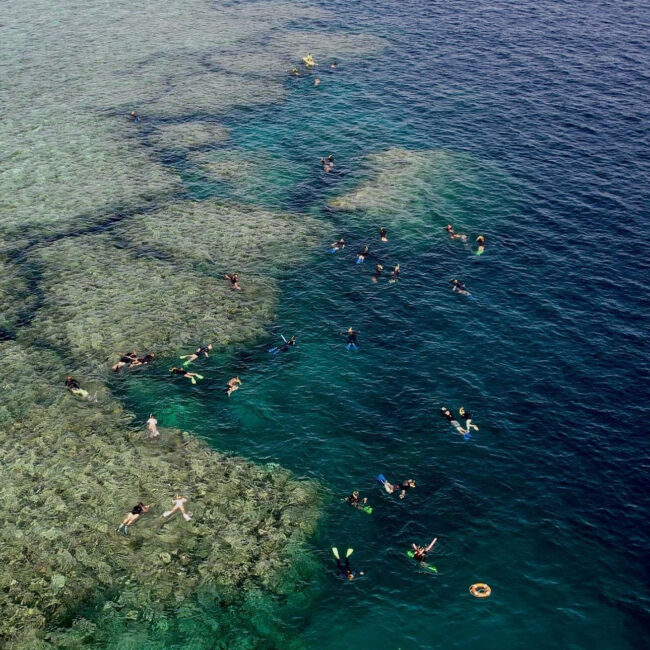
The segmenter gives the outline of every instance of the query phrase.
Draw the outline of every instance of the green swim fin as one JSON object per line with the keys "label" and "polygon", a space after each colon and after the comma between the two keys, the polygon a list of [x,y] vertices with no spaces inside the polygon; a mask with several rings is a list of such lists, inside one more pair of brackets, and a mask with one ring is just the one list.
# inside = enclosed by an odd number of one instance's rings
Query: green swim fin
{"label": "green swim fin", "polygon": [[201,379],[201,381],[204,377],[202,375],[196,374],[196,376],[195,374],[196,378]]}
{"label": "green swim fin", "polygon": [[349,558],[352,554],[354,551],[354,549],[350,548],[348,548],[346,554],[346,558]]}
{"label": "green swim fin", "polygon": [[336,547],[332,547],[332,552],[334,556],[337,560],[340,559],[339,555],[338,550]]}
{"label": "green swim fin", "polygon": [[195,377],[190,377],[191,382],[194,386],[197,383]]}

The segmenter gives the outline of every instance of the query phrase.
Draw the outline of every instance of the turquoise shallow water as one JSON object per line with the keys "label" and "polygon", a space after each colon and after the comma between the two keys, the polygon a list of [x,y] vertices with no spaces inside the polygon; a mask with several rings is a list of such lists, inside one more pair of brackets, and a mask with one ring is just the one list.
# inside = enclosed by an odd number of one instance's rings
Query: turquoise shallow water
{"label": "turquoise shallow water", "polygon": [[[268,324],[268,337],[241,348],[219,350],[199,366],[206,379],[195,387],[170,379],[167,361],[115,379],[114,390],[143,421],[154,410],[162,427],[177,426],[203,437],[218,449],[287,466],[300,476],[320,480],[330,497],[313,548],[324,570],[309,586],[310,606],[283,623],[310,648],[643,648],[648,646],[647,532],[648,449],[644,418],[648,403],[646,234],[648,230],[648,9],[642,3],[465,1],[451,3],[387,0],[371,3],[323,2],[334,18],[294,22],[294,27],[324,31],[361,30],[387,39],[390,47],[369,59],[351,62],[342,57],[334,73],[320,69],[321,86],[313,87],[313,76],[286,79],[283,101],[211,114],[189,110],[180,119],[148,115],[140,133],[163,123],[208,119],[229,127],[231,140],[204,152],[218,161],[234,153],[258,168],[256,182],[217,182],[189,157],[164,151],[159,162],[182,175],[182,196],[234,198],[314,215],[331,227],[320,252],[283,274],[277,318]],[[422,186],[381,245],[374,220],[329,208],[327,202],[368,179],[366,156],[393,148],[442,151],[440,174],[423,172]],[[481,431],[462,441],[438,414],[439,405],[470,408]],[[334,576],[330,546],[354,547],[353,566],[367,575],[353,584],[342,584]],[[439,540],[431,559],[439,574],[419,571],[404,554],[411,541],[428,542],[435,535]],[[488,240],[483,257],[447,238],[441,226],[448,221]],[[387,497],[373,479],[381,471],[394,481],[414,476],[419,486],[403,501]],[[370,282],[373,263],[402,264],[400,283]],[[354,511],[340,501],[352,488],[359,488],[376,509],[370,517]],[[280,335],[297,334],[300,346],[286,354],[267,354]],[[361,331],[359,352],[347,352],[340,332],[351,325]],[[478,602],[467,591],[476,580],[491,584],[493,597]],[[228,400],[222,391],[225,379],[240,374],[244,386]],[[455,276],[468,283],[471,299],[450,293],[449,282]],[[369,242],[374,256],[363,266],[354,265],[354,251]],[[318,160],[331,152],[336,156],[336,172],[322,174]],[[343,234],[349,246],[331,256],[327,244]]]}
{"label": "turquoise shallow water", "polygon": [[[285,275],[277,322],[269,324],[269,339],[244,349],[222,351],[201,364],[207,379],[197,387],[180,386],[156,370],[121,385],[129,404],[144,417],[154,409],[161,422],[193,430],[216,446],[260,460],[280,462],[300,475],[321,480],[333,494],[314,545],[325,567],[331,567],[330,545],[354,546],[353,566],[367,573],[357,584],[340,584],[328,570],[313,586],[313,606],[291,622],[309,647],[320,648],[552,648],[641,648],[647,645],[647,447],[643,419],[647,404],[647,266],[641,244],[647,228],[647,105],[640,90],[647,85],[647,9],[635,3],[411,3],[334,4],[339,20],[324,25],[332,30],[357,23],[392,42],[386,53],[356,66],[342,64],[315,89],[310,78],[289,79],[286,103],[225,116],[235,145],[251,152],[265,151],[273,161],[249,196],[270,205],[309,211],[331,224],[331,238],[345,235],[349,248],[332,256],[324,240],[321,254]],[[423,234],[405,226],[391,229],[388,243],[379,245],[374,226],[354,215],[327,209],[326,202],[364,178],[363,156],[392,147],[443,150],[462,155],[436,219],[464,224],[472,236],[485,232],[488,246],[481,258],[440,232]],[[172,159],[195,198],[242,192],[208,180],[182,159]],[[436,412],[442,404],[471,408],[480,431],[464,442]],[[411,541],[426,542],[436,535],[439,541],[432,558],[440,572],[433,576],[414,567],[403,554]],[[378,471],[395,480],[416,477],[419,487],[402,502],[387,497],[373,480]],[[371,283],[371,263],[402,263],[400,283]],[[357,486],[376,508],[370,517],[351,510],[338,500]],[[298,335],[299,347],[284,356],[265,352],[281,333]],[[359,352],[347,353],[339,331],[351,325],[361,331]],[[243,388],[227,401],[220,386],[232,374],[242,375]],[[470,583],[488,581],[494,594],[480,602],[467,594]],[[458,275],[470,285],[471,300],[450,293],[448,282]],[[355,266],[354,250],[372,240],[376,258]],[[337,172],[325,177],[317,160],[332,151],[337,159]],[[413,213],[431,211],[424,192]]]}

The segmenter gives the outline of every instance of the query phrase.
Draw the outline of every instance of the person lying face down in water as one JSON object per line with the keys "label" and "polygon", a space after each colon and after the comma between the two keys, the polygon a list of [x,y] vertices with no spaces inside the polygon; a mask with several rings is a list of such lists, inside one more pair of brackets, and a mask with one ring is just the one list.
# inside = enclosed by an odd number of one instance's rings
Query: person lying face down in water
{"label": "person lying face down in water", "polygon": [[341,334],[347,336],[347,342],[346,347],[349,351],[351,349],[358,350],[357,339],[357,335],[361,333],[355,330],[351,327],[345,332],[341,332]]}
{"label": "person lying face down in water", "polygon": [[400,492],[399,498],[404,500],[407,489],[411,489],[416,487],[416,483],[414,479],[408,479],[400,483],[395,484],[391,484],[387,481],[383,481],[383,485],[385,489],[389,494],[393,494],[395,492]]}
{"label": "person lying face down in water", "polygon": [[460,294],[468,296],[471,295],[469,291],[466,290],[466,285],[460,282],[456,279],[452,279],[452,291],[460,293]]}
{"label": "person lying face down in water", "polygon": [[446,406],[441,406],[441,415],[446,418],[451,425],[454,426],[459,433],[463,435],[468,433],[468,430],[464,430],[460,424]]}
{"label": "person lying face down in water", "polygon": [[380,278],[384,268],[381,264],[377,264],[375,268],[375,272],[373,273],[372,280],[373,283],[377,283],[379,279]]}
{"label": "person lying face down in water", "polygon": [[154,415],[155,414],[150,414],[150,415],[146,423],[146,427],[149,432],[149,437],[153,439],[158,437],[161,435],[157,427],[158,422]]}
{"label": "person lying face down in water", "polygon": [[367,245],[363,247],[363,249],[357,254],[357,258],[356,263],[359,264],[363,263],[369,253],[369,248]]}
{"label": "person lying face down in water", "polygon": [[79,383],[75,379],[70,376],[67,376],[65,381],[66,389],[74,395],[85,399],[89,397],[89,393],[85,390],[81,388]]}
{"label": "person lying face down in water", "polygon": [[332,551],[337,563],[337,569],[335,573],[337,577],[352,581],[358,575],[364,575],[364,572],[355,572],[351,570],[349,563],[349,558],[353,551],[351,548],[347,549],[344,566],[341,562],[337,547],[332,547]]}
{"label": "person lying face down in water", "polygon": [[188,378],[193,383],[191,384],[196,384],[196,378],[203,379],[203,376],[197,373],[191,372],[184,368],[174,367],[170,369],[171,374],[178,375]]}
{"label": "person lying face down in water", "polygon": [[416,561],[420,562],[424,562],[427,554],[432,549],[436,542],[438,538],[434,538],[432,542],[425,548],[412,543],[413,552],[413,556]]}
{"label": "person lying face down in water", "polygon": [[165,511],[162,515],[163,518],[167,518],[177,511],[180,511],[183,517],[187,521],[191,520],[192,514],[185,511],[184,505],[187,500],[181,494],[177,494],[173,500],[173,506],[171,510]]}
{"label": "person lying face down in water", "polygon": [[232,286],[232,289],[237,290],[241,290],[241,286],[238,283],[238,274],[236,273],[231,274],[233,275],[227,274],[224,275],[224,278],[230,281]]}
{"label": "person lying face down in water", "polygon": [[134,348],[130,353],[125,353],[120,356],[119,360],[112,368],[113,371],[118,371],[123,367],[132,363],[137,360],[137,352]]}
{"label": "person lying face down in water", "polygon": [[449,223],[445,228],[445,229],[450,236],[451,239],[461,239],[461,241],[466,242],[467,240],[467,235],[460,233],[456,234],[453,228]]}
{"label": "person lying face down in water", "polygon": [[365,497],[362,499],[358,490],[354,490],[346,499],[346,502],[353,507],[357,508],[367,503],[367,498]]}
{"label": "person lying face down in water", "polygon": [[380,227],[380,231],[379,232],[381,241],[383,242],[387,242],[388,241],[387,236],[387,231],[385,227]]}
{"label": "person lying face down in water", "polygon": [[131,367],[135,367],[141,365],[145,365],[152,361],[154,359],[155,355],[154,353],[149,353],[144,356],[145,357],[138,358],[134,361],[131,363]]}
{"label": "person lying face down in water", "polygon": [[345,248],[345,241],[343,237],[342,237],[336,242],[332,243],[331,247],[330,252],[334,253],[338,250]]}
{"label": "person lying face down in water", "polygon": [[228,398],[234,391],[238,390],[242,382],[238,375],[228,381],[226,385],[226,390]]}
{"label": "person lying face down in water", "polygon": [[126,515],[123,521],[116,530],[117,533],[121,533],[125,536],[129,535],[128,534],[128,527],[137,521],[141,515],[145,513],[150,509],[151,505],[146,505],[142,502],[140,502],[132,508],[131,512]]}
{"label": "person lying face down in water", "polygon": [[203,354],[206,358],[209,357],[209,353],[213,347],[211,343],[206,346],[201,346],[193,353],[189,355],[180,356],[179,359],[186,359],[183,365],[186,366],[198,358]]}
{"label": "person lying face down in water", "polygon": [[477,432],[479,429],[478,425],[472,424],[472,417],[471,413],[465,410],[462,405],[459,410],[459,416],[466,421],[465,422],[467,432],[469,432],[471,428],[475,429]]}
{"label": "person lying face down in water", "polygon": [[324,173],[329,173],[334,167],[334,159],[332,154],[331,154],[326,158],[328,159],[322,158],[321,157],[321,162],[323,169]]}

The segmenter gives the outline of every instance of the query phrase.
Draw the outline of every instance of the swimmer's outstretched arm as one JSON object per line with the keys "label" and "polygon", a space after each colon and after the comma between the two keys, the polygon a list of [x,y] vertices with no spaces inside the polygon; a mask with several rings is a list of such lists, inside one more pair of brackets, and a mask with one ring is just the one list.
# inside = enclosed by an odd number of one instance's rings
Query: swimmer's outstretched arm
{"label": "swimmer's outstretched arm", "polygon": [[432,542],[425,548],[425,552],[429,552],[433,547],[435,544],[437,540],[437,536],[436,538],[434,538]]}

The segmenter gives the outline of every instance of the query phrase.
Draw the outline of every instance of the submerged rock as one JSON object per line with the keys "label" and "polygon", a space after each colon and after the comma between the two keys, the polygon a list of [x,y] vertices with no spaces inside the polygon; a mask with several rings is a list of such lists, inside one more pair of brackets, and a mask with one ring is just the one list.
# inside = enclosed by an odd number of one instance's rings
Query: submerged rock
{"label": "submerged rock", "polygon": [[222,142],[229,138],[228,129],[216,123],[191,121],[177,124],[166,124],[159,127],[148,137],[149,142],[157,147],[174,151],[199,147]]}

